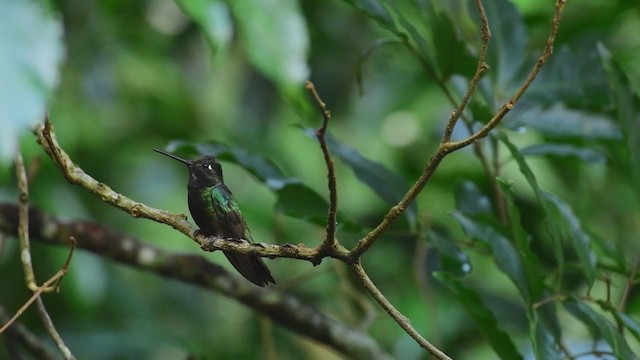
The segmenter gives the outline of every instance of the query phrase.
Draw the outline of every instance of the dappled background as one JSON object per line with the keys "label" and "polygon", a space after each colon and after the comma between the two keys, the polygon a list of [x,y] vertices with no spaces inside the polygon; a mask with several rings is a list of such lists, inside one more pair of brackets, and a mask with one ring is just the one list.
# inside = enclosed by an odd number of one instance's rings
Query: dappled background
{"label": "dappled background", "polygon": [[[438,9],[439,20],[420,25],[437,51],[409,51],[364,1],[225,2],[221,1],[74,1],[24,2],[26,8],[15,13],[0,11],[0,24],[10,17],[37,33],[47,17],[59,20],[62,27],[40,59],[9,32],[1,31],[0,53],[21,51],[55,70],[56,54],[63,53],[58,84],[48,97],[49,113],[61,145],[87,173],[138,202],[186,215],[186,168],[151,151],[156,146],[190,158],[206,152],[220,154],[228,187],[232,190],[257,242],[317,245],[324,237],[324,203],[317,195],[327,200],[326,171],[320,148],[308,129],[320,126],[322,118],[304,93],[303,80],[311,79],[333,115],[329,129],[333,139],[339,192],[338,238],[349,247],[376,224],[417,178],[436,149],[453,106],[422,60],[428,58],[453,97],[459,100],[474,69],[481,36],[471,1],[417,1],[413,6]],[[570,230],[560,257],[546,229],[545,201],[520,172],[510,150],[497,140],[482,144],[490,164],[499,164],[499,177],[514,182],[515,201],[549,289],[586,296],[589,285],[594,299],[606,299],[604,277],[613,279],[613,304],[618,304],[627,288],[627,277],[637,260],[640,225],[640,149],[637,92],[640,88],[640,8],[625,1],[568,1],[553,57],[518,106],[505,118],[503,129],[527,160],[541,188],[557,196]],[[491,245],[470,241],[460,227],[466,218],[487,216],[487,223],[500,223],[492,178],[469,147],[446,158],[417,201],[364,257],[364,264],[374,282],[422,335],[454,358],[492,359],[497,355],[477,328],[490,325],[474,322],[461,299],[476,300],[432,277],[434,270],[456,275],[481,298],[524,356],[533,357],[525,306],[516,286],[496,264]],[[217,294],[112,263],[97,256],[77,250],[60,293],[43,297],[64,339],[78,358],[104,359],[123,358],[177,359],[190,355],[207,358],[340,358],[337,354],[272,323],[249,309]],[[319,266],[289,259],[266,260],[279,287],[345,323],[364,327],[390,353],[402,359],[425,359],[425,353],[365,292],[343,264],[326,258]],[[517,87],[543,48],[554,9],[553,1],[523,0],[485,0],[493,31],[488,74],[466,117],[484,124]],[[133,218],[67,182],[42,151],[31,132],[21,132],[20,147],[28,163],[39,157],[43,162],[30,187],[32,205],[63,219],[85,219],[107,225],[164,249],[199,254],[232,270],[222,253],[204,253],[192,241],[167,226]],[[13,312],[28,298],[15,238],[0,238],[0,305]],[[565,345],[573,354],[591,350],[594,323],[586,327],[567,311],[559,311]],[[59,270],[68,250],[35,243],[33,261],[39,281]],[[0,170],[0,201],[15,202],[17,191],[10,157],[5,150]],[[640,312],[638,288],[628,291],[626,309],[632,329]],[[33,309],[20,319],[38,334],[45,335]],[[631,349],[638,350],[639,327],[626,331]],[[44,106],[42,98],[20,101],[15,106]],[[454,130],[454,139],[461,139],[469,133],[462,124]],[[572,245],[572,237],[587,238],[587,248]],[[5,101],[0,113],[5,118],[12,105]],[[593,265],[580,251],[598,256]],[[291,191],[283,191],[282,185],[303,184]],[[408,19],[420,24],[420,11]],[[17,84],[3,82],[3,93]],[[600,341],[597,348],[610,351],[606,342]],[[2,118],[0,132],[10,129]],[[479,234],[468,224],[466,234]],[[0,346],[0,359],[9,356]]]}

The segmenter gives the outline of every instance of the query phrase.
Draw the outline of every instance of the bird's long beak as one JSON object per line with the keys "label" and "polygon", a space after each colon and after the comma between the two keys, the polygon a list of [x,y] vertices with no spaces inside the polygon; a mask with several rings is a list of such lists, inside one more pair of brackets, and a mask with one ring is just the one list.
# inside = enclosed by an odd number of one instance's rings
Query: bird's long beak
{"label": "bird's long beak", "polygon": [[177,156],[159,149],[155,148],[153,148],[154,151],[169,157],[183,163],[184,164],[188,166],[192,164],[192,162],[188,160],[183,159]]}

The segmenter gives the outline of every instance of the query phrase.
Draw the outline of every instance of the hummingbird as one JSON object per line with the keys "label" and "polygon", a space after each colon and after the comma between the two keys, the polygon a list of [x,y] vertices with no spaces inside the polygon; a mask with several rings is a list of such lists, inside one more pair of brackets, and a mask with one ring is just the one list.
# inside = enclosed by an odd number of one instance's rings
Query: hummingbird
{"label": "hummingbird", "polygon": [[[154,148],[153,150],[187,165],[189,172],[189,177],[187,186],[188,192],[188,206],[193,219],[199,227],[199,232],[206,236],[213,236],[222,238],[243,239],[253,243],[251,234],[237,203],[228,187],[223,183],[223,174],[221,165],[214,156],[204,156],[195,160],[187,160],[167,152]],[[238,272],[251,282],[259,286],[276,284],[269,270],[261,258],[256,256],[223,251],[226,257]]]}

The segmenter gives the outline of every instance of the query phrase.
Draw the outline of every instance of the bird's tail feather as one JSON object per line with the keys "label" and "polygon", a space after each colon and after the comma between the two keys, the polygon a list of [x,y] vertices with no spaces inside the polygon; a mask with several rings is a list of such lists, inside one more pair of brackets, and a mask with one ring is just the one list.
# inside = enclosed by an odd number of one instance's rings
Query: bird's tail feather
{"label": "bird's tail feather", "polygon": [[225,250],[224,254],[237,271],[247,279],[258,286],[264,286],[276,283],[267,267],[261,258],[253,255],[240,254],[231,252],[226,252]]}

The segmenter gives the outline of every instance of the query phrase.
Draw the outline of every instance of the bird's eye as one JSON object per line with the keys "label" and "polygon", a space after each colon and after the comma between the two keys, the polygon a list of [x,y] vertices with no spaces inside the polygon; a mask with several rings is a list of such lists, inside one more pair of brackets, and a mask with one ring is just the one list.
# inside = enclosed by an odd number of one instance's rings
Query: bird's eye
{"label": "bird's eye", "polygon": [[211,164],[207,165],[207,168],[210,170],[212,170],[212,166],[210,165]]}

